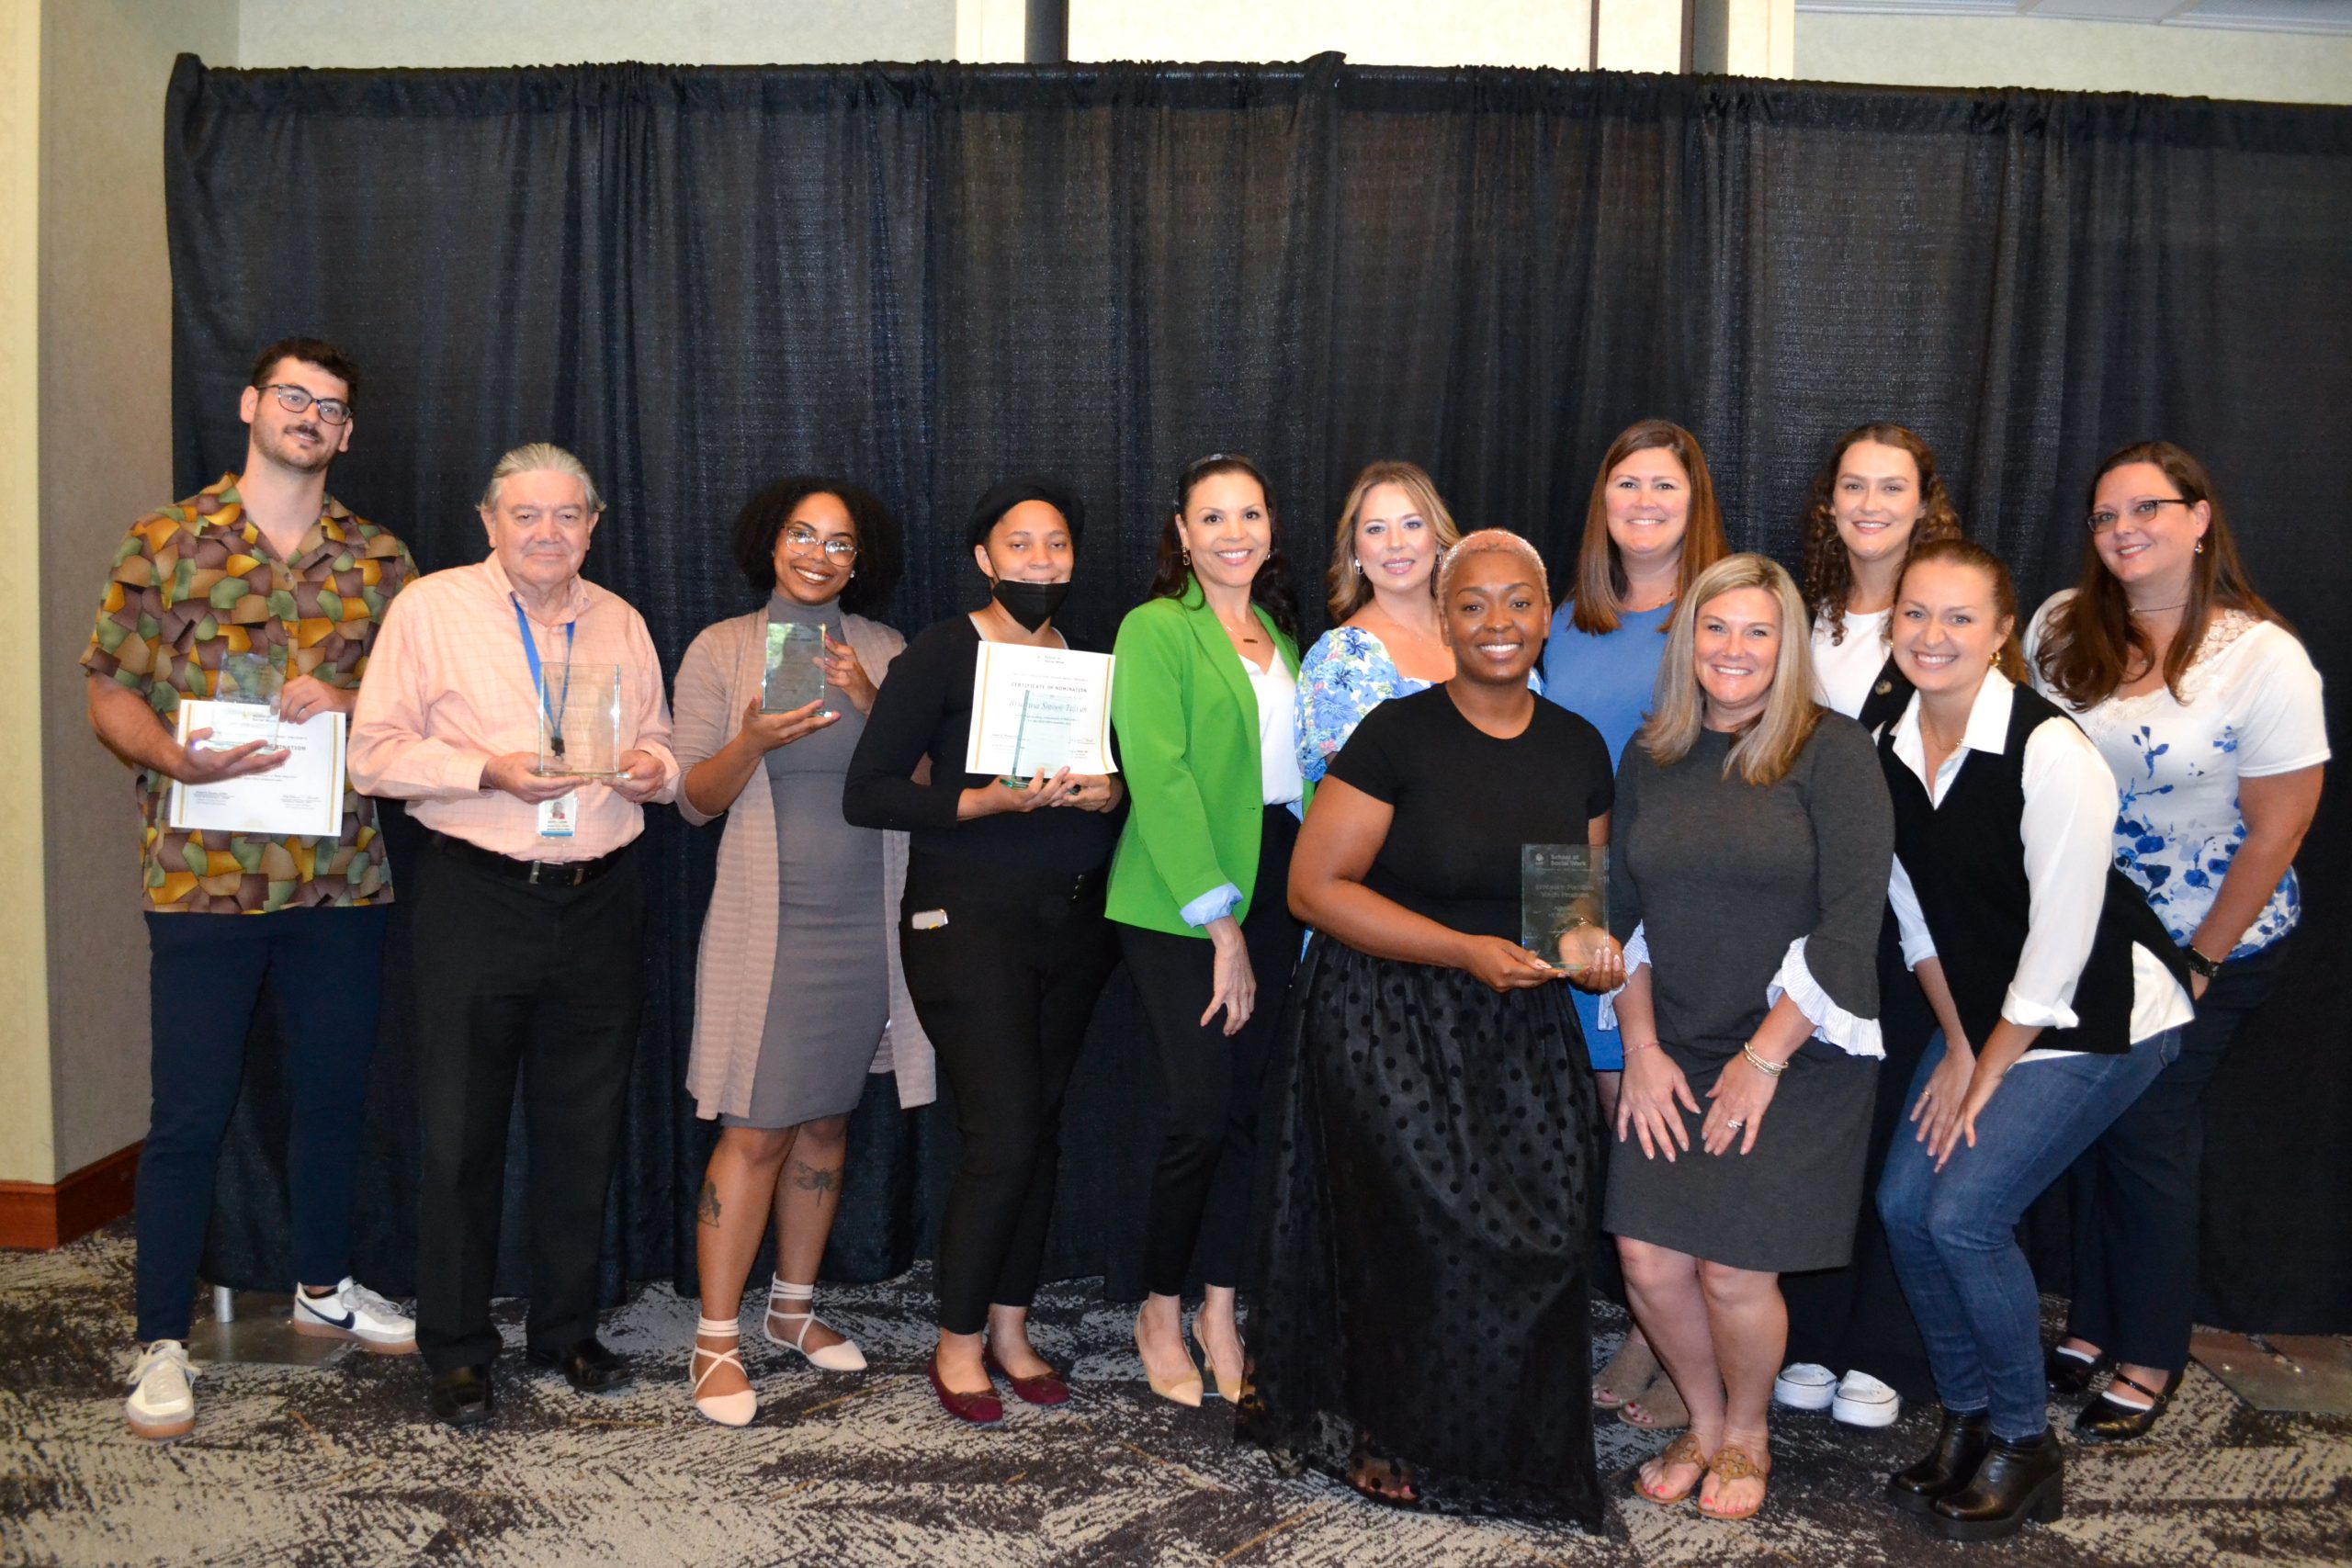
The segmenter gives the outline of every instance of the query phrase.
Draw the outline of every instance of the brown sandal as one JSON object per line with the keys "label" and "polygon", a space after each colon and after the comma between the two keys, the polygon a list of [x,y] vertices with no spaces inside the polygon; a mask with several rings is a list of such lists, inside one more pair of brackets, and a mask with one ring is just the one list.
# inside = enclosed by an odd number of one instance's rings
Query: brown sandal
{"label": "brown sandal", "polygon": [[1631,1330],[1593,1381],[1592,1402],[1597,1408],[1616,1409],[1643,1394],[1661,1375],[1661,1366],[1654,1351],[1636,1330]]}
{"label": "brown sandal", "polygon": [[[1741,1449],[1726,1444],[1709,1461],[1707,1471],[1720,1484],[1747,1479],[1764,1480],[1769,1477],[1770,1461],[1759,1467]],[[1759,1511],[1765,1499],[1760,1494],[1755,1506],[1738,1513],[1727,1513],[1710,1507],[1702,1496],[1697,1509],[1704,1517],[1733,1523],[1751,1517]]]}
{"label": "brown sandal", "polygon": [[1661,1370],[1660,1374],[1637,1397],[1629,1399],[1618,1412],[1618,1420],[1630,1427],[1649,1431],[1673,1431],[1690,1426],[1690,1415],[1686,1404],[1670,1378]]}
{"label": "brown sandal", "polygon": [[1670,1493],[1651,1491],[1644,1483],[1638,1468],[1634,1478],[1633,1488],[1637,1495],[1656,1506],[1673,1506],[1691,1496],[1711,1468],[1709,1458],[1702,1452],[1694,1436],[1685,1431],[1657,1456],[1662,1480],[1668,1471],[1678,1465],[1690,1465],[1698,1469],[1701,1473],[1679,1490]]}

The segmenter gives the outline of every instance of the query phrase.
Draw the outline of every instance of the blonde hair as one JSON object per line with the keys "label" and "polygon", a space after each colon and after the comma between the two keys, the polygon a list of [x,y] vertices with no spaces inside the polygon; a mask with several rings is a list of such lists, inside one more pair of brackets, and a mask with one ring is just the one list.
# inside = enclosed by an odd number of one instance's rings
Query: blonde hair
{"label": "blonde hair", "polygon": [[1532,581],[1549,602],[1547,575],[1539,551],[1527,540],[1511,531],[1487,527],[1462,536],[1442,555],[1433,576],[1437,594],[1441,600],[1448,596],[1460,571],[1471,558],[1485,554],[1504,554],[1521,559],[1532,575]]}
{"label": "blonde hair", "polygon": [[1372,586],[1356,565],[1353,536],[1364,500],[1373,487],[1393,483],[1405,491],[1414,509],[1430,525],[1435,535],[1441,555],[1460,541],[1460,532],[1429,474],[1418,465],[1399,460],[1378,460],[1365,467],[1356,477],[1340,512],[1327,577],[1327,610],[1334,626],[1354,615],[1372,596]]}
{"label": "blonde hair", "polygon": [[1701,572],[1677,604],[1657,676],[1652,712],[1637,735],[1638,743],[1661,765],[1672,765],[1687,756],[1703,728],[1705,702],[1695,671],[1696,622],[1706,604],[1726,593],[1748,588],[1764,588],[1776,601],[1781,634],[1776,667],[1764,711],[1737,733],[1724,762],[1724,777],[1736,768],[1749,786],[1767,787],[1786,775],[1805,746],[1823,711],[1811,696],[1806,611],[1792,578],[1777,563],[1758,554],[1729,555]]}
{"label": "blonde hair", "polygon": [[484,512],[496,510],[503,481],[507,477],[530,472],[549,471],[573,478],[581,483],[589,513],[600,513],[605,509],[604,500],[582,461],[568,450],[551,443],[537,442],[515,447],[497,459],[478,505]]}

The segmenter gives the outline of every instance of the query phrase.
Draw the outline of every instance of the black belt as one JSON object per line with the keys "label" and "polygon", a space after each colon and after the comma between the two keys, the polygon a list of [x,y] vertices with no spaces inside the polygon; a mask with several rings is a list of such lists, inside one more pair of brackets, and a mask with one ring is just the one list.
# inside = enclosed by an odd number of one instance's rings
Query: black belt
{"label": "black belt", "polygon": [[574,862],[540,862],[516,859],[435,829],[430,840],[436,847],[503,877],[538,886],[575,886],[594,881],[618,866],[632,846],[626,845],[598,859]]}

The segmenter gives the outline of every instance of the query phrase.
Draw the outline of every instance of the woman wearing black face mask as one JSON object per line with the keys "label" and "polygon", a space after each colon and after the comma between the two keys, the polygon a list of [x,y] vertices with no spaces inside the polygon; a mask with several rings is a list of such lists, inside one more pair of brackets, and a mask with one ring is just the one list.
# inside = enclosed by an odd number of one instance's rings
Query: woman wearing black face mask
{"label": "woman wearing black face mask", "polygon": [[982,641],[1050,648],[1073,646],[1051,624],[1069,585],[1084,513],[1079,500],[1052,479],[1023,477],[996,485],[976,505],[967,529],[976,564],[992,587],[987,605],[930,626],[900,655],[876,700],[846,775],[842,812],[853,825],[910,830],[910,862],[899,932],[909,992],[953,1089],[962,1152],[944,1218],[938,1253],[939,1343],[929,1373],[944,1408],[962,1420],[989,1425],[1003,1415],[991,1376],[1001,1373],[1023,1400],[1050,1405],[1069,1398],[1059,1373],[1035,1352],[1025,1334],[1052,1203],[1061,1099],[1097,998],[1116,959],[1116,942],[1103,917],[1104,871],[1120,832],[1125,794],[1118,777],[1042,773],[1023,785],[965,771],[977,656]]}

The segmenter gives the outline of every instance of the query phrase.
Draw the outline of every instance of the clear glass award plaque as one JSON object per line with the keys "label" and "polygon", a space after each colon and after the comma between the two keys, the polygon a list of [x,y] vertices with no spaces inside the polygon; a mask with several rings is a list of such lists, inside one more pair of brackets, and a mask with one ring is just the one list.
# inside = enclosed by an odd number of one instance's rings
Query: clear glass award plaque
{"label": "clear glass award plaque", "polygon": [[1575,973],[1584,967],[1581,959],[1561,953],[1562,938],[1587,925],[1607,930],[1606,894],[1607,850],[1585,844],[1524,844],[1521,852],[1521,945],[1550,964]]}
{"label": "clear glass award plaque", "polygon": [[820,698],[824,685],[823,667],[818,662],[824,651],[820,628],[797,623],[770,620],[766,626],[764,677],[762,705],[763,712],[784,712],[802,707]]}
{"label": "clear glass award plaque", "polygon": [[539,773],[586,777],[609,777],[617,773],[620,748],[621,682],[617,665],[557,662],[544,667],[545,687],[540,706]]}
{"label": "clear glass award plaque", "polygon": [[212,682],[211,697],[213,701],[266,708],[272,718],[266,738],[273,748],[277,740],[276,719],[285,678],[266,653],[232,652],[225,654]]}

